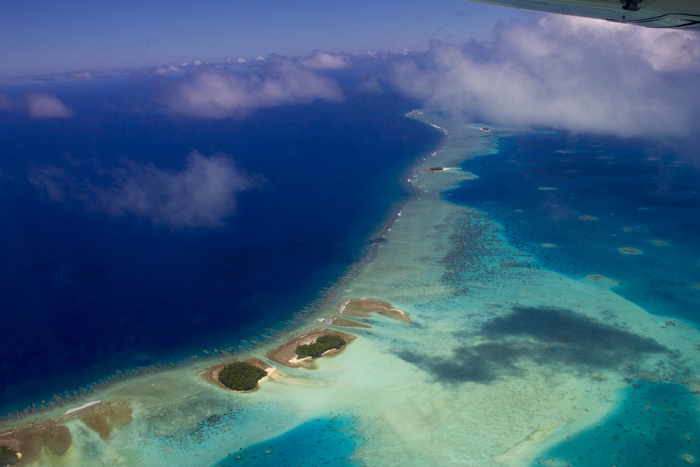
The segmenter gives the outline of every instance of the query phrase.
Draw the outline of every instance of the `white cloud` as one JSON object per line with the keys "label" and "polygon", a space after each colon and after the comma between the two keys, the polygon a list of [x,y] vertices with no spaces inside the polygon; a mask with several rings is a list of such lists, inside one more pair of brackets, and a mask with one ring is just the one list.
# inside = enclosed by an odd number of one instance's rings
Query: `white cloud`
{"label": "white cloud", "polygon": [[103,211],[115,216],[133,215],[148,218],[155,224],[173,227],[213,227],[221,225],[235,211],[237,193],[252,188],[258,179],[242,175],[236,168],[229,156],[219,153],[206,157],[194,150],[188,157],[184,168],[178,172],[160,169],[152,165],[129,164],[124,168],[109,171],[108,186],[97,184],[88,178],[76,179],[69,176],[64,169],[55,167],[31,170],[29,181],[54,201],[73,199],[81,201],[90,209]]}
{"label": "white cloud", "polygon": [[626,55],[637,56],[649,64],[655,71],[678,71],[693,70],[698,71],[700,67],[700,38],[696,32],[667,29],[658,29],[619,24],[611,22],[572,17],[562,17],[560,21],[547,21],[552,23],[550,28],[559,34],[573,37],[584,35],[586,40],[600,49],[618,43],[616,50],[619,55]]}
{"label": "white cloud", "polygon": [[172,65],[168,65],[167,67],[159,67],[154,70],[154,73],[160,75],[164,75],[174,73],[180,73],[184,70],[182,69]]}
{"label": "white cloud", "polygon": [[54,96],[44,94],[34,93],[26,95],[29,116],[33,118],[64,118],[71,117],[73,114],[61,101]]}
{"label": "white cloud", "polygon": [[251,182],[237,171],[230,159],[222,154],[205,157],[195,151],[188,156],[184,170],[177,172],[165,171],[153,166],[143,166],[133,165],[127,170],[117,173],[117,185],[109,190],[97,190],[97,201],[106,211],[116,215],[132,214],[151,218],[155,224],[163,224],[175,227],[193,227],[222,225],[224,219],[234,212],[236,194],[251,187]]}
{"label": "white cloud", "polygon": [[700,93],[700,39],[697,34],[683,31],[656,30],[595,20],[560,16],[548,16],[534,24],[514,23],[497,27],[494,41],[468,44],[463,48],[439,44],[434,46],[424,63],[417,57],[399,59],[393,67],[394,85],[406,94],[423,100],[427,105],[443,108],[470,119],[521,127],[548,127],[577,132],[594,132],[630,136],[659,135],[688,135],[697,120],[697,105],[693,102]]}
{"label": "white cloud", "polygon": [[308,57],[299,60],[300,64],[307,68],[314,69],[342,69],[350,67],[353,64],[347,56],[339,54],[333,54],[320,51],[316,51]]}
{"label": "white cloud", "polygon": [[287,105],[309,103],[316,100],[336,102],[343,100],[342,92],[336,82],[287,59],[281,59],[266,67],[263,74],[242,74],[208,68],[194,72],[188,81],[172,84],[162,102],[171,113],[210,118],[218,118],[230,116],[240,118],[246,116],[254,109]]}

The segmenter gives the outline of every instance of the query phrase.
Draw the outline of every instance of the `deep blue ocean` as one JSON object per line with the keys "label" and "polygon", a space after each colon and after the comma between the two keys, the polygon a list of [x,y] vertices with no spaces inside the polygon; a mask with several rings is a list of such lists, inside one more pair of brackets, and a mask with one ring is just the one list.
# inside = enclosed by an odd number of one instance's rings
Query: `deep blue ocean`
{"label": "deep blue ocean", "polygon": [[[76,115],[65,119],[32,119],[11,112],[0,113],[0,304],[3,321],[0,369],[0,414],[6,413],[133,368],[175,362],[190,355],[235,345],[269,328],[284,329],[305,306],[319,298],[319,291],[334,284],[361,255],[395,204],[406,198],[405,173],[419,155],[432,149],[440,139],[438,131],[402,116],[417,104],[389,93],[367,96],[353,93],[341,104],[320,103],[260,110],[245,119],[197,119],[169,116],[157,111],[149,100],[151,82],[129,79],[45,84],[42,91],[58,96]],[[86,179],[92,184],[111,183],[104,173],[133,164],[151,164],[161,170],[180,171],[192,149],[206,156],[219,152],[230,155],[238,170],[256,180],[257,186],[237,195],[235,212],[218,227],[171,227],[134,215],[114,216],[88,206],[81,197]],[[29,181],[32,171],[53,167],[71,181],[72,196],[53,201]],[[9,98],[27,91],[18,87],[4,91]]]}

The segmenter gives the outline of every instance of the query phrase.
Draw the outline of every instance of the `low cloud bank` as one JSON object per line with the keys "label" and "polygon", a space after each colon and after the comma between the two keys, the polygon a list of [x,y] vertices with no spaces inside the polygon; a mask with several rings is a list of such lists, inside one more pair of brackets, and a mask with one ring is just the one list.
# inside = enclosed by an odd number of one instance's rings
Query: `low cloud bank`
{"label": "low cloud bank", "polygon": [[285,58],[277,58],[273,63],[265,64],[261,73],[228,71],[212,67],[195,71],[187,81],[170,85],[165,96],[161,101],[167,111],[176,114],[207,118],[217,118],[228,117],[243,118],[256,109],[286,105],[303,104],[319,100],[333,102],[343,101],[342,91],[335,81],[308,68]]}
{"label": "low cloud bank", "polygon": [[685,31],[658,30],[594,20],[561,16],[549,16],[533,24],[513,23],[496,27],[494,41],[468,44],[462,47],[434,43],[429,53],[395,59],[389,73],[394,87],[402,93],[421,100],[427,106],[439,107],[469,120],[521,127],[545,127],[577,132],[605,133],[628,137],[645,136],[682,136],[692,134],[698,120],[696,101],[700,95],[700,39],[697,34]]}
{"label": "low cloud bank", "polygon": [[28,113],[31,118],[64,118],[71,117],[73,114],[59,99],[53,96],[42,94],[31,94],[27,96]]}
{"label": "low cloud bank", "polygon": [[342,69],[352,67],[352,61],[348,56],[341,54],[334,54],[321,51],[316,51],[309,56],[299,60],[300,64],[307,68],[314,69]]}
{"label": "low cloud bank", "polygon": [[134,215],[151,219],[154,224],[175,227],[213,227],[221,225],[236,209],[236,194],[255,186],[255,179],[241,174],[227,155],[220,153],[207,157],[194,150],[188,157],[184,168],[178,172],[160,169],[152,165],[129,164],[125,167],[108,171],[108,183],[97,184],[89,178],[79,179],[72,177],[63,168],[51,167],[32,170],[28,180],[53,200],[71,199],[83,202],[88,208],[106,212],[115,216]]}

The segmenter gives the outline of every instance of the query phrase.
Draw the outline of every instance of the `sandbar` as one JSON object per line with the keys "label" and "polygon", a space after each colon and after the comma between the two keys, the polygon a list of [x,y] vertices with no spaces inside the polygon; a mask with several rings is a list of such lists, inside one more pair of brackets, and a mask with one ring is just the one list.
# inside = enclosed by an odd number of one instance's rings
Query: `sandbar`
{"label": "sandbar", "polygon": [[366,324],[351,320],[341,317],[333,317],[328,319],[328,324],[335,326],[347,327],[366,328],[371,328],[372,326]]}
{"label": "sandbar", "polygon": [[400,309],[394,307],[388,302],[377,299],[364,297],[349,300],[342,304],[338,313],[348,316],[368,318],[372,312],[391,318],[407,322],[412,322],[406,312]]}
{"label": "sandbar", "polygon": [[91,406],[99,403],[100,401],[99,400],[95,401],[89,402],[80,406],[76,408],[71,409],[65,412],[66,415],[72,413],[76,412]]}

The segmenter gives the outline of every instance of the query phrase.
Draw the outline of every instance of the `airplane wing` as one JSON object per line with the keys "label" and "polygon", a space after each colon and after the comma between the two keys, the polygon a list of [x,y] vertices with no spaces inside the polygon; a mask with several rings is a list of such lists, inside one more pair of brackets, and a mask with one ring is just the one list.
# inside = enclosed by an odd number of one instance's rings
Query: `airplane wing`
{"label": "airplane wing", "polygon": [[469,0],[489,4],[552,13],[603,19],[624,23],[637,24],[649,27],[664,28],[689,29],[700,30],[700,0]]}

